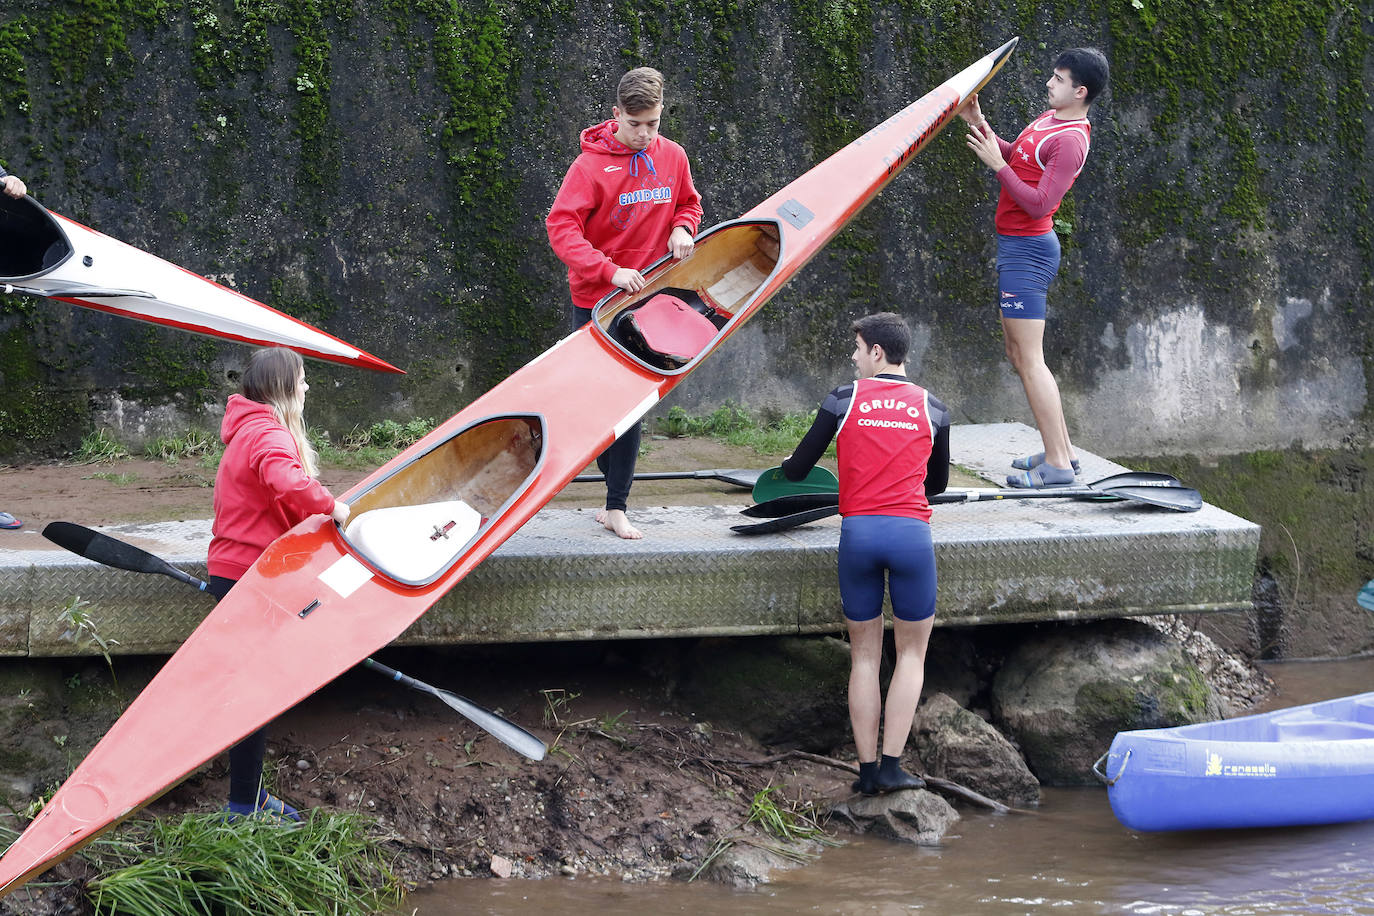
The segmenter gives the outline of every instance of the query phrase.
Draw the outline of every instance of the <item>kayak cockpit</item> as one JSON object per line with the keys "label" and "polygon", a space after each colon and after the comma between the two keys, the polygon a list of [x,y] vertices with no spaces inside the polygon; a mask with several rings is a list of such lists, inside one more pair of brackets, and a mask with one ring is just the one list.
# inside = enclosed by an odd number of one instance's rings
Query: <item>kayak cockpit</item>
{"label": "kayak cockpit", "polygon": [[775,221],[741,221],[719,225],[698,239],[693,256],[681,261],[665,257],[642,272],[648,281],[646,288],[636,293],[618,292],[599,303],[594,312],[594,324],[622,351],[637,363],[665,376],[688,372],[726,332],[726,326],[744,321],[753,310],[748,307],[776,271],[781,252],[780,232]]}
{"label": "kayak cockpit", "polygon": [[0,194],[0,281],[17,281],[39,276],[55,268],[72,255],[72,247],[66,235],[51,214],[31,197],[14,199]]}
{"label": "kayak cockpit", "polygon": [[400,583],[415,586],[427,585],[458,561],[491,521],[499,517],[525,490],[538,471],[543,453],[544,420],[536,415],[496,417],[479,421],[440,441],[419,456],[396,469],[351,501],[351,517],[343,532],[344,539],[362,559],[379,572]]}

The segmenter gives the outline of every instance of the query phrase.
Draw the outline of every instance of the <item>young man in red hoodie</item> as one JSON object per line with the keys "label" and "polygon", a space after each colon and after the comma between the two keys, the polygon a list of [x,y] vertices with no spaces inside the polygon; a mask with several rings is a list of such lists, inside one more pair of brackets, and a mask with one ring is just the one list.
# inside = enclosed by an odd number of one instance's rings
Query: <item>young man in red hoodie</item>
{"label": "young man in red hoodie", "polygon": [[[657,133],[663,108],[663,76],[654,68],[642,67],[627,72],[620,81],[612,118],[581,132],[581,153],[570,166],[545,223],[553,251],[567,266],[572,303],[571,320],[574,331],[590,321],[593,306],[617,287],[636,293],[647,284],[640,271],[666,253],[680,259],[691,255],[702,214],[701,198],[693,186],[688,159],[682,147]],[[636,423],[596,460],[607,481],[607,500],[597,520],[621,538],[636,539],[642,536],[625,514],[640,443],[640,423]]]}

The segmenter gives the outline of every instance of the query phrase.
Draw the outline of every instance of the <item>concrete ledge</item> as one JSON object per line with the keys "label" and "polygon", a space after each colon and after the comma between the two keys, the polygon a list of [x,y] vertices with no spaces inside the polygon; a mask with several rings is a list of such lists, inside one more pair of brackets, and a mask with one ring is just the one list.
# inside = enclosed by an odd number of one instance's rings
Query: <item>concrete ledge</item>
{"label": "concrete ledge", "polygon": [[[818,633],[843,630],[835,571],[839,518],[778,534],[746,538],[729,531],[746,499],[734,506],[635,508],[634,519],[647,536],[640,542],[621,541],[595,523],[593,510],[545,509],[401,637],[400,644],[444,644],[686,636]],[[934,525],[940,586],[936,620],[943,626],[1248,609],[1260,527],[1212,506],[1187,515],[1130,503],[1055,499],[936,507]],[[95,648],[65,639],[61,611],[74,596],[85,600],[102,638],[117,640],[119,653],[172,653],[211,608],[211,599],[165,577],[110,570],[57,549],[33,532],[19,532],[13,548],[0,550],[0,656],[58,656],[94,654]],[[955,427],[952,450],[961,464],[1000,478],[1011,456],[1038,450],[1038,435],[1020,424]],[[104,527],[104,532],[158,554],[202,579],[210,522],[204,521]],[[1085,453],[1083,481],[1095,480],[1127,469]]]}

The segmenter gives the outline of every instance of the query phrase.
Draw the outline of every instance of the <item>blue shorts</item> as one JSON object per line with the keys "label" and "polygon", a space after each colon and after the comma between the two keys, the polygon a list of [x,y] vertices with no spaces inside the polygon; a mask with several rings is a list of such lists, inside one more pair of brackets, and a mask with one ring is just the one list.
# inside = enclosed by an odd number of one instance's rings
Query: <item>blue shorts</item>
{"label": "blue shorts", "polygon": [[1058,271],[1061,255],[1060,242],[1052,230],[1039,236],[1012,236],[997,234],[997,260],[996,264],[999,276],[999,306],[1003,317],[1045,320],[1047,308],[1046,303],[1048,287]]}
{"label": "blue shorts", "polygon": [[843,518],[839,546],[839,583],[845,618],[858,622],[871,620],[881,615],[885,590],[889,592],[895,616],[903,621],[920,621],[934,616],[936,599],[936,567],[930,524],[918,519],[893,516],[860,515]]}

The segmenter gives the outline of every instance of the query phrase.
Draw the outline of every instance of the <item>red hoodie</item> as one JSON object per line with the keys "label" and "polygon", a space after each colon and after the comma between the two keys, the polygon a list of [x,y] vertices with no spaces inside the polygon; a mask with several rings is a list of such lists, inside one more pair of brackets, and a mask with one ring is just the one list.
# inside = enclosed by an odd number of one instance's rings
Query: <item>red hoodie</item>
{"label": "red hoodie", "polygon": [[682,226],[695,236],[702,217],[701,197],[693,186],[687,155],[679,144],[658,135],[644,151],[635,151],[615,139],[617,121],[611,119],[581,132],[581,153],[570,166],[545,223],[553,251],[567,266],[573,304],[590,309],[614,288],[611,279],[617,268],[642,269],[667,253],[668,238],[675,227]]}
{"label": "red hoodie", "polygon": [[229,398],[221,428],[221,437],[226,446],[216,476],[213,501],[214,520],[207,561],[209,575],[238,580],[274,540],[311,515],[332,512],[334,499],[330,492],[304,469],[292,434],[275,416],[270,406],[235,394]]}

